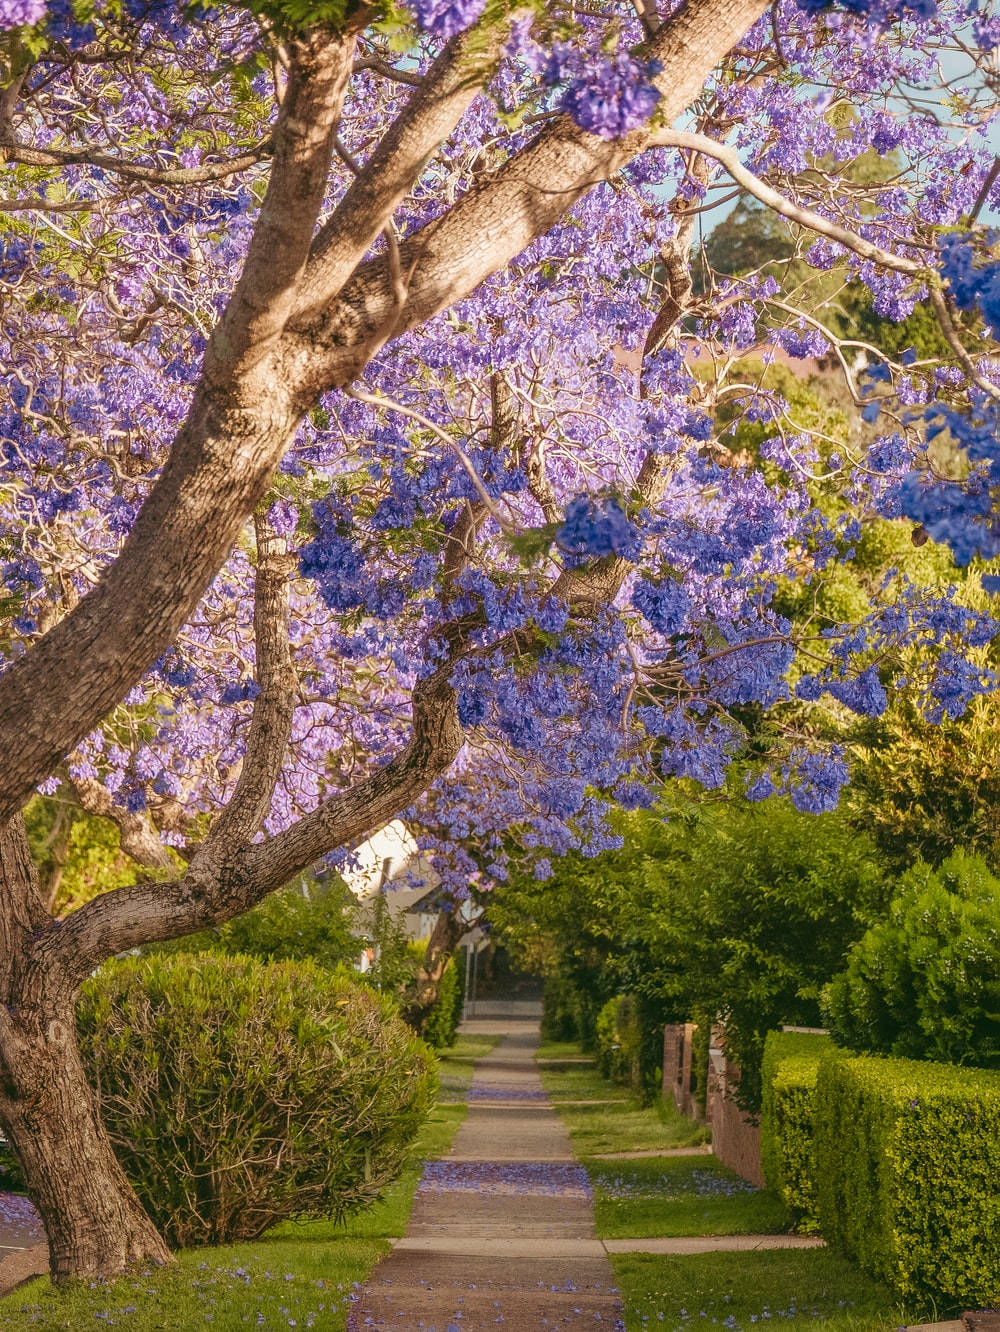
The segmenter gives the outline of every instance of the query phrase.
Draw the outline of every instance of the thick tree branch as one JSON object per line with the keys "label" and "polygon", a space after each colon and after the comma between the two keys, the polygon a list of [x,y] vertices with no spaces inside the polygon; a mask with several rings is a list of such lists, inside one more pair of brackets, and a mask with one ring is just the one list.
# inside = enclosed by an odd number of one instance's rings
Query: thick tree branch
{"label": "thick tree branch", "polygon": [[6,993],[12,971],[21,965],[25,940],[51,923],[51,917],[44,907],[39,890],[38,877],[29,845],[23,818],[18,812],[0,830],[0,993]]}
{"label": "thick tree branch", "polygon": [[148,815],[134,813],[114,804],[109,793],[102,783],[95,778],[71,778],[70,783],[84,810],[114,823],[118,829],[121,850],[139,865],[151,869],[175,874],[178,868],[175,859],[161,841],[157,830]]}
{"label": "thick tree branch", "polygon": [[[351,383],[377,348],[390,336],[421,323],[469,293],[548,230],[588,189],[612,176],[655,141],[655,131],[645,127],[611,142],[586,133],[563,114],[552,121],[533,143],[490,176],[483,177],[440,219],[426,226],[399,248],[402,271],[413,271],[402,316],[396,313],[396,296],[388,259],[372,260],[361,267],[336,300],[311,317],[297,317],[288,327],[296,342],[293,355],[298,388],[306,402],[329,388]],[[658,116],[667,123],[683,112],[701,91],[710,72],[767,6],[762,0],[691,0],[665,22],[643,51],[663,67],[654,80],[662,96]]]}
{"label": "thick tree branch", "polygon": [[312,242],[316,220],[326,187],[337,122],[350,75],[357,30],[344,36],[320,32],[297,40],[290,48],[290,69],[274,140],[274,156],[268,186],[241,276],[206,355],[205,374],[212,377],[220,363],[229,372],[248,369],[271,351],[291,313]]}
{"label": "thick tree branch", "polygon": [[242,847],[224,864],[204,864],[173,883],[142,883],[109,892],[85,904],[55,928],[45,929],[29,951],[39,964],[65,974],[67,984],[78,984],[106,958],[138,945],[171,939],[224,921],[249,908],[335,847],[353,844],[391,820],[448,767],[458,753],[463,739],[454,692],[449,682],[450,662],[416,687],[413,697],[413,731],[408,745],[386,765],[361,782],[331,798],[292,827],[266,841]]}
{"label": "thick tree branch", "polygon": [[299,418],[273,351],[308,254],[328,170],[332,143],[353,51],[353,37],[314,37],[293,50],[292,74],[276,125],[271,182],[240,282],[207,352],[204,374],[167,464],[117,558],[93,591],[0,677],[0,751],[6,756],[0,820],[8,818],[66,755],[94,728],[169,646],[231,549],[247,516],[264,494],[273,470],[293,436]]}
{"label": "thick tree branch", "polygon": [[297,680],[289,640],[289,607],[288,580],[294,566],[294,558],[287,553],[285,541],[274,533],[263,514],[258,511],[254,520],[257,550],[257,562],[254,607],[254,623],[258,686],[242,768],[234,793],[192,860],[189,872],[202,875],[208,867],[221,865],[254,837],[267,813],[282,767],[294,716]]}
{"label": "thick tree branch", "polygon": [[221,181],[255,166],[272,152],[273,140],[268,139],[242,153],[219,162],[209,162],[193,167],[157,167],[128,162],[95,149],[64,150],[52,148],[40,149],[15,143],[0,144],[0,162],[40,167],[90,166],[120,177],[124,180],[159,185],[183,186]]}
{"label": "thick tree branch", "polygon": [[498,25],[485,34],[476,26],[450,39],[378,145],[314,241],[307,270],[298,290],[295,321],[307,320],[338,294],[366,251],[384,228],[442,142],[452,133],[468,107],[496,68],[506,35],[506,26]]}

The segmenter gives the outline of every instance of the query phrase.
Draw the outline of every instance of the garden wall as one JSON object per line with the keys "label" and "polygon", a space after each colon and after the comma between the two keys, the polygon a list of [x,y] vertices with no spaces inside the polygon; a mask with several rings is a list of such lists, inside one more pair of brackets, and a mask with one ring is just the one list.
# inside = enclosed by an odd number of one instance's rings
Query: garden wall
{"label": "garden wall", "polygon": [[696,1024],[688,1023],[667,1024],[664,1029],[663,1070],[662,1090],[664,1097],[672,1097],[677,1108],[684,1114],[700,1122],[703,1116],[695,1094],[693,1067],[693,1047]]}
{"label": "garden wall", "polygon": [[739,1067],[725,1056],[721,1044],[722,1028],[712,1027],[708,1085],[708,1117],[712,1130],[712,1151],[717,1158],[746,1179],[759,1187],[765,1187],[761,1158],[760,1128],[743,1113],[734,1098],[740,1075]]}

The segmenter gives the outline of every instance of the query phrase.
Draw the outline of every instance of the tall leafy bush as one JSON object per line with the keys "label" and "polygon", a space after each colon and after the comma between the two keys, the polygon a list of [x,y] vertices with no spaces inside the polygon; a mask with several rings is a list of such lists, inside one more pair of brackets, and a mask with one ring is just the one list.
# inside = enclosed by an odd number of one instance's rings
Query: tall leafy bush
{"label": "tall leafy bush", "polygon": [[850,1049],[1000,1068],[1000,883],[981,858],[961,851],[953,854],[936,871],[921,863],[904,876],[886,920],[870,928],[850,952],[846,970],[827,987],[824,1002],[828,1023],[837,1040]]}
{"label": "tall leafy bush", "polygon": [[438,998],[425,1021],[423,1035],[424,1039],[436,1049],[443,1049],[454,1045],[462,1015],[464,994],[464,977],[454,955],[446,965],[441,979]]}
{"label": "tall leafy bush", "polygon": [[261,963],[248,958],[177,954],[112,962],[85,985],[77,1013],[81,1047],[116,1152],[144,1204],[170,1243],[177,1246],[253,1239],[277,1221],[290,1216],[336,1216],[370,1201],[400,1172],[410,1142],[426,1116],[434,1086],[433,1059],[382,997],[310,962]]}

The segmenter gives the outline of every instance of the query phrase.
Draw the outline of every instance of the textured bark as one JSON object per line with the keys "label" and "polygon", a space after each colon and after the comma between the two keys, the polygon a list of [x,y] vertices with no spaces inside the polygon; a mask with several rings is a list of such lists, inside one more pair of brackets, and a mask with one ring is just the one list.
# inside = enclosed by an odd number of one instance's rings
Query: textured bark
{"label": "textured bark", "polygon": [[37,990],[19,986],[5,1001],[15,1009],[0,1021],[0,1125],[16,1153],[28,1191],[42,1218],[50,1248],[52,1274],[56,1279],[118,1276],[130,1263],[141,1261],[171,1262],[170,1251],[149,1219],[119,1165],[99,1115],[97,1099],[84,1074],[77,1044],[72,1002],[50,1002],[41,984]]}
{"label": "textured bark", "polygon": [[[562,116],[525,151],[476,185],[445,215],[401,247],[398,260],[364,264],[338,295],[334,289],[356,248],[356,263],[406,177],[403,170],[383,192],[374,179],[406,162],[411,173],[442,128],[416,95],[407,134],[357,189],[375,210],[366,229],[353,203],[342,217],[345,237],[326,232],[307,262],[353,47],[351,34],[303,42],[293,49],[291,77],[275,131],[271,182],[243,275],[209,347],[201,384],[166,466],[120,556],[96,588],[0,678],[0,748],[7,766],[0,796],[0,820],[10,817],[63,757],[100,721],[169,645],[227,555],[316,393],[351,381],[386,338],[411,328],[469,292],[543,233],[593,184],[606,179],[653,142],[653,131],[640,130],[612,144],[586,134]],[[765,7],[763,0],[692,0],[658,29],[646,52],[660,62],[661,117],[669,123],[699,93],[708,74]],[[468,88],[447,86],[451,114],[459,110]],[[400,307],[400,275],[405,275],[405,303]]]}
{"label": "textured bark", "polygon": [[40,1213],[49,1239],[53,1274],[57,1277],[114,1275],[133,1260],[170,1261],[170,1254],[121,1171],[99,1116],[96,1098],[84,1075],[77,1044],[74,1015],[75,986],[58,965],[40,965],[31,941],[55,925],[42,905],[22,819],[18,816],[0,831],[0,1126],[16,1151],[30,1195]]}
{"label": "textured bark", "polygon": [[[365,264],[323,311],[316,315],[310,303],[289,322],[289,337],[297,335],[294,371],[310,396],[357,378],[372,353],[390,336],[422,323],[467,294],[555,225],[563,215],[587,190],[611,177],[656,140],[652,128],[639,129],[618,140],[607,141],[583,131],[565,115],[556,119],[531,145],[491,174],[480,179],[442,218],[427,225],[400,248],[400,267],[411,274],[404,312],[397,317],[392,265],[387,259]],[[707,76],[767,6],[760,0],[692,0],[660,27],[643,52],[663,67],[653,81],[662,95],[657,117],[669,125],[702,91]]]}

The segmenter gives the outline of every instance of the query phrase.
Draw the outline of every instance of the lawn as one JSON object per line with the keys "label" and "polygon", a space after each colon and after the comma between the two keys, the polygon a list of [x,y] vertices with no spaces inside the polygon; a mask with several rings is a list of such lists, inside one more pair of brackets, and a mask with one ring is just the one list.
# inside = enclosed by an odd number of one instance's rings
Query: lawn
{"label": "lawn", "polygon": [[584,1161],[593,1185],[597,1233],[600,1238],[781,1233],[791,1230],[793,1219],[775,1195],[754,1187],[710,1156],[692,1158],[665,1158],[626,1162]]}
{"label": "lawn", "polygon": [[713,1253],[690,1256],[614,1255],[611,1259],[624,1304],[626,1332],[647,1332],[654,1327],[669,1332],[704,1332],[715,1324],[729,1332],[760,1332],[761,1323],[787,1329],[811,1328],[821,1321],[824,1332],[889,1332],[905,1324],[920,1321],[929,1311],[903,1307],[894,1292],[860,1273],[855,1267],[825,1249],[764,1251],[738,1254]]}
{"label": "lawn", "polygon": [[439,1101],[443,1103],[455,1103],[464,1102],[473,1074],[475,1061],[490,1053],[500,1041],[500,1036],[469,1036],[460,1034],[453,1046],[439,1053],[440,1067],[439,1073],[440,1081]]}
{"label": "lawn", "polygon": [[551,1065],[540,1063],[538,1069],[543,1086],[554,1102],[567,1099],[628,1101],[632,1099],[626,1089],[603,1078],[592,1064],[574,1063]]}
{"label": "lawn", "polygon": [[[291,1328],[343,1332],[354,1286],[362,1281],[389,1248],[387,1239],[404,1233],[424,1161],[445,1154],[466,1112],[464,1104],[438,1103],[416,1139],[409,1165],[376,1205],[342,1221],[285,1222],[254,1243],[182,1252],[174,1269],[145,1271],[109,1286],[84,1287],[54,1291],[45,1277],[0,1300],[0,1328],[36,1328],[43,1332],[76,1332],[88,1328],[118,1327],[136,1332],[183,1332],[200,1327],[225,1332],[253,1328],[268,1332]],[[473,1059],[488,1052],[496,1040],[462,1038],[442,1061],[442,1082],[455,1068],[455,1086],[467,1086]]]}
{"label": "lawn", "polygon": [[584,1054],[577,1042],[543,1041],[536,1051],[536,1059],[540,1060],[569,1058],[578,1060],[587,1059],[593,1061],[593,1056]]}
{"label": "lawn", "polygon": [[[575,1152],[582,1157],[611,1152],[634,1151],[661,1151],[700,1144],[708,1138],[708,1130],[681,1115],[671,1103],[660,1100],[644,1107],[624,1089],[602,1078],[593,1066],[574,1064],[550,1065],[539,1063],[539,1073],[542,1083],[567,1126]],[[550,1059],[581,1053],[579,1045],[551,1043],[541,1048]],[[573,1100],[608,1101],[612,1104],[577,1105],[565,1104]]]}

